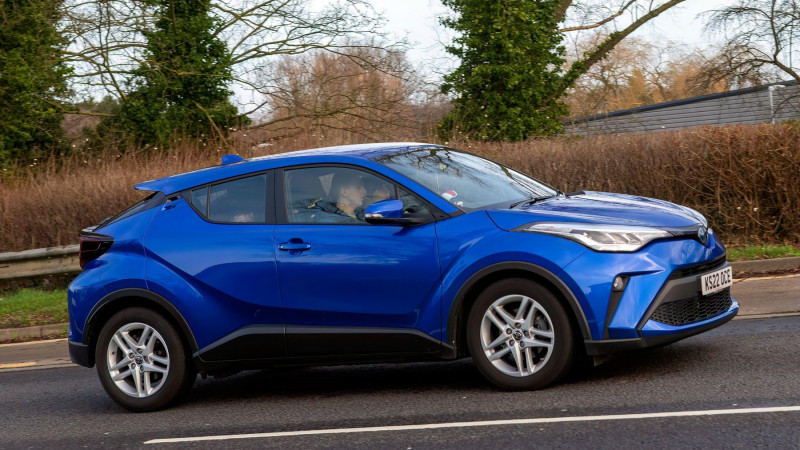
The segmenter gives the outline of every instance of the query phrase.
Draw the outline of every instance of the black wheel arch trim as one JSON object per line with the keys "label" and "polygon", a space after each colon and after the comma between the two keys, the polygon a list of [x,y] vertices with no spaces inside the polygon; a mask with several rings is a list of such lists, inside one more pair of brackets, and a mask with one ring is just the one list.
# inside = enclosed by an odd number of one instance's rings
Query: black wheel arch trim
{"label": "black wheel arch trim", "polygon": [[557,289],[567,302],[578,324],[583,339],[588,341],[592,339],[589,325],[577,299],[565,283],[550,271],[538,265],[522,261],[508,261],[490,265],[479,270],[469,277],[459,289],[450,308],[447,325],[447,342],[457,353],[459,349],[456,341],[458,334],[458,318],[461,314],[462,307],[466,294],[479,282],[486,277],[498,272],[510,270],[524,271],[543,278]]}
{"label": "black wheel arch trim", "polygon": [[82,343],[86,345],[91,345],[90,336],[97,334],[97,330],[87,328],[90,325],[94,326],[94,321],[98,312],[117,301],[126,298],[142,298],[151,301],[164,309],[169,315],[168,319],[172,319],[179,327],[183,337],[185,338],[190,348],[188,353],[192,354],[197,351],[198,347],[197,342],[187,322],[174,305],[162,296],[146,289],[134,288],[124,288],[108,294],[104,297],[93,307],[88,316],[86,321],[87,329],[84,330]]}

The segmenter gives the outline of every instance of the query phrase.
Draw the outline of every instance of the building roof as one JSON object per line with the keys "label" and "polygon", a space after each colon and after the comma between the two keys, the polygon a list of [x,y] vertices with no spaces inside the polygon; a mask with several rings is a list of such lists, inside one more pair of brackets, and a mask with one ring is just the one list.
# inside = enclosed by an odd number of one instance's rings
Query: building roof
{"label": "building roof", "polygon": [[567,121],[570,124],[579,124],[594,121],[637,114],[696,103],[743,95],[761,91],[766,91],[775,86],[793,86],[799,84],[793,80],[791,81],[781,82],[729,91],[677,100],[639,107],[598,114],[571,119]]}

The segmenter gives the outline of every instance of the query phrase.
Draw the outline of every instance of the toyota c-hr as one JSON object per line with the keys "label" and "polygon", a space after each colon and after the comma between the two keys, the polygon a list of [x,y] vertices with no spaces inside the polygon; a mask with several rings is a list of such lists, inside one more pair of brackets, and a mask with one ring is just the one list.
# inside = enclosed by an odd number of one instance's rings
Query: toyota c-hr
{"label": "toyota c-hr", "polygon": [[504,389],[538,389],[561,378],[577,358],[665,344],[714,328],[735,317],[739,305],[730,297],[731,273],[724,247],[701,214],[686,207],[643,197],[586,191],[563,193],[515,170],[459,150],[430,144],[392,143],[325,148],[250,159],[227,155],[219,166],[145,182],[135,187],[152,193],[126,211],[82,232],[80,258],[83,271],[69,286],[69,345],[72,361],[87,367],[96,366],[102,385],[114,401],[133,411],[147,411],[166,407],[190,389],[198,372],[212,374],[275,366],[456,359],[471,356],[479,371],[492,383]]}

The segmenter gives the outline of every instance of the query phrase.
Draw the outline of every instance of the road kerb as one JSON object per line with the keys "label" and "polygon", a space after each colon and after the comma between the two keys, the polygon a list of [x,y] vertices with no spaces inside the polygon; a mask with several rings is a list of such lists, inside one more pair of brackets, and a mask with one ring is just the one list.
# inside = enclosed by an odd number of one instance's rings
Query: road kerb
{"label": "road kerb", "polygon": [[39,326],[20,328],[16,328],[0,329],[0,342],[7,342],[19,339],[36,339],[38,340],[53,336],[62,336],[67,329],[68,323],[59,323],[57,324],[52,324]]}
{"label": "road kerb", "polygon": [[748,274],[758,274],[798,269],[800,268],[800,257],[785,257],[781,258],[776,258],[760,260],[736,261],[730,263],[735,276],[745,273]]}

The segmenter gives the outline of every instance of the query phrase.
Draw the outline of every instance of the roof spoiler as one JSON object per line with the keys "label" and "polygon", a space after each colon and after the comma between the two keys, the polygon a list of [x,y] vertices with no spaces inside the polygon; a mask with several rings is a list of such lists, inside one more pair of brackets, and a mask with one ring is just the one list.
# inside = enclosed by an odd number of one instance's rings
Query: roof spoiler
{"label": "roof spoiler", "polygon": [[226,165],[244,161],[244,160],[245,159],[238,155],[232,154],[222,155],[222,162],[221,160],[222,165]]}

